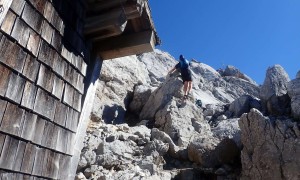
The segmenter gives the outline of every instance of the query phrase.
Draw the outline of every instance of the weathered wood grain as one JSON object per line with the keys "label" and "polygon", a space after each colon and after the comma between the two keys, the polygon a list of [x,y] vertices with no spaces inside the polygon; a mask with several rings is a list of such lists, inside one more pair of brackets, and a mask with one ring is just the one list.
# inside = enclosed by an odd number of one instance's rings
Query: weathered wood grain
{"label": "weathered wood grain", "polygon": [[15,102],[19,104],[21,101],[22,95],[25,85],[25,79],[13,73],[12,73],[9,80],[9,84],[7,88],[7,90],[5,96],[6,97]]}
{"label": "weathered wood grain", "polygon": [[43,17],[37,12],[27,3],[26,2],[24,10],[22,14],[22,19],[24,19],[26,23],[36,31],[39,33],[40,33]]}
{"label": "weathered wood grain", "polygon": [[42,27],[42,31],[41,35],[43,39],[50,44],[52,39],[52,37],[54,30],[46,20],[44,20],[43,23]]}
{"label": "weathered wood grain", "polygon": [[48,1],[45,6],[44,13],[43,14],[46,19],[50,22],[52,21],[54,11],[54,7],[53,7],[52,3],[51,3]]}
{"label": "weathered wood grain", "polygon": [[32,52],[35,57],[38,55],[38,52],[41,40],[40,36],[37,33],[30,29],[29,33],[29,37],[28,41],[27,46],[26,46],[29,51]]}
{"label": "weathered wood grain", "polygon": [[39,134],[35,134],[37,126],[37,115],[33,114],[34,113],[25,112],[24,120],[23,123],[23,127],[21,136],[22,138],[27,140],[29,141],[33,141],[35,135],[36,136],[40,136]]}
{"label": "weathered wood grain", "polygon": [[[54,11],[53,16],[51,23],[56,29],[57,31],[61,31],[63,22],[60,16],[59,15],[56,11]],[[63,35],[63,33],[60,34]]]}
{"label": "weathered wood grain", "polygon": [[0,64],[0,78],[1,76],[0,81],[0,96],[2,96],[2,98],[5,94],[6,93],[9,82],[10,74],[11,76],[11,71],[7,68]]}
{"label": "weathered wood grain", "polygon": [[28,109],[33,110],[34,104],[35,99],[37,91],[37,87],[32,83],[28,81],[26,81],[26,82],[23,95],[21,103],[21,106],[28,108]]}
{"label": "weathered wood grain", "polygon": [[[0,61],[19,72],[22,72],[26,56],[26,54],[19,46],[3,36],[1,42],[3,39],[3,44],[1,43],[2,46],[0,50]],[[7,51],[8,48],[11,51]]]}
{"label": "weathered wood grain", "polygon": [[72,107],[78,111],[81,112],[81,104],[82,96],[78,91],[74,91],[73,102],[73,103]]}
{"label": "weathered wood grain", "polygon": [[73,133],[70,131],[68,131],[67,136],[68,141],[67,143],[67,147],[66,154],[70,155],[74,155],[74,150],[73,146],[74,148],[75,138],[75,133]]}
{"label": "weathered wood grain", "polygon": [[43,65],[41,65],[40,68],[38,76],[37,85],[41,87],[47,91],[48,92],[52,93],[54,80],[54,75],[51,71],[50,69]]}
{"label": "weathered wood grain", "polygon": [[26,146],[24,154],[24,156],[21,167],[21,172],[29,174],[33,173],[32,172],[35,159],[36,156],[37,146],[34,145],[30,143],[27,143]]}
{"label": "weathered wood grain", "polygon": [[73,101],[74,91],[75,91],[73,87],[70,85],[66,83],[65,86],[63,101],[65,103],[71,106],[73,105]]}
{"label": "weathered wood grain", "polygon": [[33,129],[34,133],[33,131],[33,137],[32,142],[36,144],[39,144],[40,145],[42,141],[42,135],[44,131],[45,125],[46,120],[42,119],[43,118],[38,117],[36,122],[35,129]]}
{"label": "weathered wood grain", "polygon": [[58,179],[68,179],[69,177],[68,178],[69,169],[71,165],[71,158],[70,156],[62,155],[60,157],[60,167],[64,167],[65,168],[60,168],[59,170]]}
{"label": "weathered wood grain", "polygon": [[8,11],[7,15],[6,16],[3,21],[2,26],[1,24],[1,29],[8,34],[10,34],[13,28],[14,23],[16,18],[16,16],[12,11]]}
{"label": "weathered wood grain", "polygon": [[65,145],[66,147],[65,143],[66,144],[63,140],[64,132],[63,133],[64,129],[62,128],[57,126],[58,135],[57,138],[57,143],[55,149],[59,152],[60,152],[64,153],[65,151]]}
{"label": "weathered wood grain", "polygon": [[77,86],[76,84],[77,88],[81,94],[84,94],[84,76],[82,76],[81,73],[78,77],[77,82]]}
{"label": "weathered wood grain", "polygon": [[65,127],[70,130],[72,130],[72,122],[73,118],[72,120],[74,111],[72,108],[68,108],[68,111],[65,113],[67,114],[66,123]]}
{"label": "weathered wood grain", "polygon": [[2,99],[0,99],[0,124],[2,121],[2,119],[6,109],[7,103],[8,102]]}
{"label": "weathered wood grain", "polygon": [[65,75],[65,69],[67,66],[67,62],[63,60],[63,58],[57,53],[56,52],[54,59],[53,67],[53,71],[56,72],[59,76],[63,78]]}
{"label": "weathered wood grain", "polygon": [[59,99],[63,98],[62,97],[64,85],[64,81],[55,75],[53,73],[54,80],[52,94]]}
{"label": "weathered wood grain", "polygon": [[7,136],[1,133],[0,134],[0,151],[2,152],[5,140],[6,137]]}
{"label": "weathered wood grain", "polygon": [[42,175],[43,165],[44,160],[46,152],[46,149],[42,148],[37,148],[37,151],[36,156],[34,162],[32,173],[32,174],[36,176],[40,176]]}
{"label": "weathered wood grain", "polygon": [[8,103],[6,109],[4,116],[1,123],[0,130],[3,132],[5,132],[13,135],[20,136],[22,132],[22,127],[23,123],[22,123],[24,119],[25,111],[17,106],[11,103]]}
{"label": "weathered wood grain", "polygon": [[72,119],[71,130],[74,132],[78,131],[77,130],[79,119],[79,114],[76,110],[75,112],[74,110]]}
{"label": "weathered wood grain", "polygon": [[22,74],[27,77],[30,81],[35,82],[37,78],[38,73],[40,65],[40,62],[38,61],[32,56],[28,54],[26,59]]}
{"label": "weathered wood grain", "polygon": [[58,51],[60,51],[62,43],[62,37],[58,31],[54,31],[53,33],[52,42],[51,40],[51,45]]}
{"label": "weathered wood grain", "polygon": [[67,106],[60,102],[58,102],[56,107],[54,119],[54,122],[64,127],[65,126],[67,114],[68,108]]}
{"label": "weathered wood grain", "polygon": [[18,140],[9,136],[6,136],[6,137],[3,148],[0,159],[0,168],[12,170],[14,165],[15,161],[16,154],[19,142]]}
{"label": "weathered wood grain", "polygon": [[41,13],[45,12],[44,11],[44,10],[47,0],[29,0],[29,2],[33,5],[35,9],[39,11]]}
{"label": "weathered wood grain", "polygon": [[17,18],[11,34],[11,36],[15,39],[24,47],[26,47],[28,41],[30,28],[29,27],[22,19],[18,18]]}
{"label": "weathered wood grain", "polygon": [[39,88],[37,92],[37,94],[34,107],[34,111],[43,116],[49,119],[49,120],[53,120],[55,110],[56,106],[56,100],[45,92],[45,91]]}
{"label": "weathered wood grain", "polygon": [[56,127],[53,123],[49,122],[46,122],[45,125],[44,133],[43,135],[42,142],[42,146],[46,146],[45,147],[53,149],[56,148],[58,133],[57,129],[56,131]]}
{"label": "weathered wood grain", "polygon": [[10,7],[14,12],[20,16],[24,7],[25,4],[25,0],[13,0],[13,1]]}
{"label": "weathered wood grain", "polygon": [[49,150],[46,150],[46,154],[44,159],[43,166],[42,176],[45,177],[51,178],[53,179],[57,179],[59,166],[59,162],[60,156],[59,154]]}
{"label": "weathered wood grain", "polygon": [[39,52],[38,57],[39,60],[44,63],[50,67],[53,67],[53,60],[55,57],[55,53],[54,49],[51,48],[46,41],[42,40],[41,45]]}
{"label": "weathered wood grain", "polygon": [[17,150],[15,159],[13,167],[14,172],[15,171],[19,171],[21,170],[21,166],[23,159],[25,151],[26,145],[26,143],[22,141],[19,141],[18,147]]}
{"label": "weathered wood grain", "polygon": [[1,0],[2,10],[1,14],[0,15],[0,25],[3,21],[3,20],[5,17],[8,11],[10,6],[11,6],[12,0]]}
{"label": "weathered wood grain", "polygon": [[15,173],[7,172],[1,172],[0,175],[0,179],[3,180],[11,180],[15,179]]}

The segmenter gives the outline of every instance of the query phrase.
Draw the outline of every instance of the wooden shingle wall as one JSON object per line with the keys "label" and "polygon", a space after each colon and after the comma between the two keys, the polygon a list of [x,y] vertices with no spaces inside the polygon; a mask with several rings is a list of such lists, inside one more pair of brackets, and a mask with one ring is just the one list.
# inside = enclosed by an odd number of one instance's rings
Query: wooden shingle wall
{"label": "wooden shingle wall", "polygon": [[66,174],[73,152],[72,147],[80,115],[84,93],[84,83],[89,55],[89,51],[82,36],[83,20],[85,12],[84,3],[79,0],[13,0],[9,3],[8,0],[2,0],[1,3],[12,4],[8,9],[3,9],[7,12],[1,24],[0,31],[0,179],[66,179]]}

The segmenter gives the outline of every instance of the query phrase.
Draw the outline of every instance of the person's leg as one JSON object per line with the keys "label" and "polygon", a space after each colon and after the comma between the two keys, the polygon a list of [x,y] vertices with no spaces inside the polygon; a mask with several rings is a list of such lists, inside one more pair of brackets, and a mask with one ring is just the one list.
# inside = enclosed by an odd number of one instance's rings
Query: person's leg
{"label": "person's leg", "polygon": [[192,88],[192,81],[188,81],[188,85],[187,94],[190,94],[190,92]]}
{"label": "person's leg", "polygon": [[186,81],[185,80],[183,89],[184,93],[184,96],[187,95],[188,87],[188,81]]}

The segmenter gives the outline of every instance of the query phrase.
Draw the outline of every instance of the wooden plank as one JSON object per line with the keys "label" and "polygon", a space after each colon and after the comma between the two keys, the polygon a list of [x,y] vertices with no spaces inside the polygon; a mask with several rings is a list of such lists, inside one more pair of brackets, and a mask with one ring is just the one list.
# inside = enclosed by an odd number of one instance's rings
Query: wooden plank
{"label": "wooden plank", "polygon": [[21,172],[29,174],[33,173],[32,172],[34,163],[37,150],[37,146],[34,145],[30,143],[27,143],[26,146],[24,154],[22,163],[21,168]]}
{"label": "wooden plank", "polygon": [[10,6],[11,6],[12,0],[1,0],[2,10],[1,14],[0,15],[0,25],[2,23],[8,11]]}
{"label": "wooden plank", "polygon": [[25,0],[13,0],[13,1],[10,7],[14,12],[20,16],[24,7],[25,4]]}
{"label": "wooden plank", "polygon": [[53,7],[52,3],[51,3],[48,1],[45,6],[44,13],[43,14],[46,19],[50,22],[52,21],[54,11],[54,7]]}
{"label": "wooden plank", "polygon": [[40,36],[37,33],[30,29],[29,33],[29,37],[28,41],[27,46],[26,46],[29,51],[33,53],[32,54],[36,57],[38,54],[38,52],[41,40]]}
{"label": "wooden plank", "polygon": [[6,136],[6,137],[3,148],[0,159],[0,168],[5,169],[12,170],[14,165],[15,161],[16,154],[19,142],[18,140],[13,138],[9,136]]}
{"label": "wooden plank", "polygon": [[5,96],[14,102],[20,104],[22,96],[23,91],[25,86],[25,79],[13,73],[12,73],[10,77],[9,84],[7,88],[7,90]]}
{"label": "wooden plank", "polygon": [[36,136],[40,136],[39,134],[35,134],[36,131],[35,131],[37,127],[37,115],[33,114],[34,113],[25,112],[24,120],[23,123],[23,127],[21,136],[22,138],[27,140],[29,141],[33,141],[35,135]]}
{"label": "wooden plank", "polygon": [[57,127],[58,133],[57,139],[57,143],[55,149],[59,152],[60,152],[64,153],[66,148],[64,147],[66,147],[66,143],[62,140],[64,140],[64,132],[62,131],[66,131],[65,130],[59,127]]}
{"label": "wooden plank", "polygon": [[37,78],[38,73],[40,65],[40,62],[39,62],[32,56],[28,54],[26,59],[22,74],[27,77],[30,81],[35,82]]}
{"label": "wooden plank", "polygon": [[67,114],[66,112],[68,111],[68,107],[62,103],[60,102],[58,102],[56,107],[54,119],[54,122],[64,127],[66,122],[66,116],[67,118],[66,114]]}
{"label": "wooden plank", "polygon": [[25,151],[26,145],[26,143],[22,141],[19,141],[18,147],[17,150],[15,159],[13,167],[14,172],[15,171],[19,171],[21,170],[21,166],[23,159]]}
{"label": "wooden plank", "polygon": [[44,10],[47,0],[29,0],[29,2],[33,5],[35,9],[39,11],[41,13],[45,12],[44,11]]}
{"label": "wooden plank", "polygon": [[11,103],[8,103],[6,109],[4,116],[1,123],[0,129],[2,132],[6,132],[6,133],[18,136],[20,136],[22,132],[22,128],[25,112],[24,110],[15,105]]}
{"label": "wooden plank", "polygon": [[11,34],[11,36],[15,39],[24,47],[26,47],[28,41],[30,29],[28,25],[21,19],[17,18]]}
{"label": "wooden plank", "polygon": [[53,33],[52,42],[51,40],[51,45],[58,51],[60,51],[62,44],[62,37],[58,31],[54,31]]}
{"label": "wooden plank", "polygon": [[22,19],[24,19],[26,23],[36,31],[39,33],[40,33],[43,17],[36,11],[27,3],[26,2],[24,10],[22,14]]}
{"label": "wooden plank", "polygon": [[[19,72],[22,72],[26,56],[26,54],[19,46],[8,39],[4,37],[3,38],[3,43],[0,52],[0,61],[12,68]],[[7,51],[8,48],[11,51]]]}
{"label": "wooden plank", "polygon": [[70,155],[74,155],[74,149],[75,137],[75,133],[73,133],[70,131],[68,131],[67,136],[68,141],[67,143],[67,147],[66,154]]}
{"label": "wooden plank", "polygon": [[14,180],[15,178],[15,173],[7,172],[1,172],[0,175],[0,179],[3,180]]}
{"label": "wooden plank", "polygon": [[42,31],[41,35],[44,40],[50,44],[52,39],[52,37],[54,30],[46,20],[44,20],[43,23],[42,27]]}
{"label": "wooden plank", "polygon": [[37,91],[37,87],[32,83],[28,81],[26,81],[26,82],[23,95],[21,103],[21,106],[28,108],[28,109],[33,110],[34,104],[35,99]]}
{"label": "wooden plank", "polygon": [[45,92],[45,91],[39,88],[37,92],[37,96],[35,101],[34,110],[34,111],[43,116],[49,119],[49,120],[53,120],[54,116],[54,114],[56,106],[56,100]]}
{"label": "wooden plank", "polygon": [[55,75],[53,73],[54,80],[52,94],[59,99],[63,98],[62,97],[64,85],[64,81]]}
{"label": "wooden plank", "polygon": [[66,68],[65,66],[65,70],[64,77],[63,78],[68,82],[70,83],[72,78],[73,72],[74,71],[72,67],[70,66],[72,65],[67,64]]}
{"label": "wooden plank", "polygon": [[2,119],[6,109],[7,103],[7,101],[0,99],[0,124],[2,121]]}
{"label": "wooden plank", "polygon": [[32,174],[36,176],[40,176],[42,175],[43,165],[44,160],[46,152],[46,149],[42,148],[37,148],[36,156],[34,162],[32,173]]}
{"label": "wooden plank", "polygon": [[39,51],[38,58],[40,61],[44,63],[50,67],[53,67],[53,60],[55,57],[55,53],[54,49],[53,49],[48,45],[46,41],[43,40],[41,43],[41,46]]}
{"label": "wooden plank", "polygon": [[[61,18],[57,12],[55,11],[54,10],[53,17],[51,23],[56,29],[57,31],[61,31],[63,23],[62,19]],[[63,35],[63,33],[60,34]]]}
{"label": "wooden plank", "polygon": [[82,95],[77,91],[74,91],[73,104],[73,106],[72,107],[76,110],[80,112],[81,112],[81,108],[82,104],[81,103],[82,99]]}
{"label": "wooden plank", "polygon": [[65,69],[67,66],[67,62],[63,60],[63,59],[57,52],[55,55],[53,66],[53,71],[57,73],[59,75],[61,76],[59,77],[64,77],[65,75]]}
{"label": "wooden plank", "polygon": [[33,131],[33,137],[32,142],[36,144],[40,145],[42,141],[42,135],[44,131],[45,125],[46,120],[42,119],[43,118],[38,117],[36,123],[35,129],[33,129],[34,133]]}
{"label": "wooden plank", "polygon": [[1,29],[8,34],[11,34],[11,32],[13,28],[14,23],[16,18],[16,16],[12,11],[8,11],[8,12],[4,20],[3,21],[2,26],[1,24]]}
{"label": "wooden plank", "polygon": [[72,59],[71,58],[72,54],[69,49],[71,48],[69,47],[65,47],[69,45],[63,44],[62,43],[61,53],[62,57],[63,57],[70,63],[72,63]]}
{"label": "wooden plank", "polygon": [[86,76],[87,66],[87,65],[83,60],[81,70],[80,72],[84,75],[82,76]]}
{"label": "wooden plank", "polygon": [[4,144],[5,141],[6,135],[5,135],[1,133],[0,134],[0,152],[2,152]]}
{"label": "wooden plank", "polygon": [[53,179],[57,179],[59,166],[59,162],[60,156],[59,154],[49,150],[46,150],[46,153],[45,158],[43,164],[43,168],[42,175],[43,177],[47,177]]}
{"label": "wooden plank", "polygon": [[49,122],[46,121],[42,139],[42,141],[41,145],[46,147],[49,148],[53,147],[57,142],[57,138],[58,134],[55,134],[55,125],[53,123]]}
{"label": "wooden plank", "polygon": [[71,165],[71,158],[70,156],[62,155],[60,157],[60,167],[64,167],[65,168],[60,168],[59,170],[58,179],[69,179],[69,169]]}
{"label": "wooden plank", "polygon": [[67,114],[66,123],[65,127],[70,130],[72,130],[72,124],[73,118],[72,120],[74,111],[72,108],[68,108],[68,111],[65,113]]}
{"label": "wooden plank", "polygon": [[77,88],[81,94],[84,94],[84,77],[85,76],[79,75],[77,81],[77,85],[76,86]]}
{"label": "wooden plank", "polygon": [[6,93],[9,82],[10,77],[11,73],[11,71],[7,68],[0,64],[0,78],[1,76],[0,81],[0,96],[2,96],[2,98],[5,94]]}
{"label": "wooden plank", "polygon": [[66,83],[65,86],[63,101],[65,103],[71,106],[73,105],[73,101],[74,91],[75,91],[73,87]]}
{"label": "wooden plank", "polygon": [[95,49],[96,51],[103,60],[106,60],[121,57],[153,51],[155,46],[155,39],[154,35],[152,31],[147,31],[143,32],[127,35],[116,37],[106,39],[95,44]]}
{"label": "wooden plank", "polygon": [[79,113],[76,111],[74,111],[73,114],[71,126],[71,130],[74,132],[78,131],[77,130],[79,119]]}
{"label": "wooden plank", "polygon": [[46,91],[51,93],[53,89],[54,77],[53,78],[54,74],[53,74],[50,69],[43,65],[41,65],[40,68],[38,76],[37,85],[41,87],[46,90]]}
{"label": "wooden plank", "polygon": [[101,12],[101,11],[109,9],[116,6],[121,6],[119,5],[124,4],[129,0],[111,0],[107,1],[97,1],[89,2],[88,5],[88,11],[91,12]]}
{"label": "wooden plank", "polygon": [[94,40],[106,38],[119,35],[122,34],[125,29],[127,22],[126,16],[122,10],[120,10],[116,12],[112,12],[108,11],[108,13],[102,14],[101,15],[87,18],[86,21],[84,29],[84,34],[85,34],[87,38]]}

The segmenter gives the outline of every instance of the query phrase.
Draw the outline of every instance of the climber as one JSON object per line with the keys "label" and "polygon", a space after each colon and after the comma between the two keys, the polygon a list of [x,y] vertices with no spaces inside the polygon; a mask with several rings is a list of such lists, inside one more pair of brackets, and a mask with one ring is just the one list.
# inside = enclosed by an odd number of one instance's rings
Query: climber
{"label": "climber", "polygon": [[177,70],[178,69],[180,69],[181,75],[184,85],[183,89],[184,93],[184,100],[187,99],[190,92],[192,88],[192,78],[191,71],[189,67],[189,62],[185,59],[183,55],[180,55],[179,59],[179,63],[167,73],[170,74]]}

